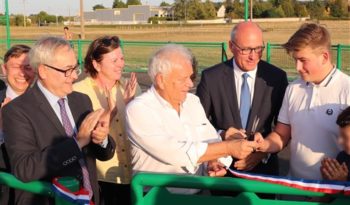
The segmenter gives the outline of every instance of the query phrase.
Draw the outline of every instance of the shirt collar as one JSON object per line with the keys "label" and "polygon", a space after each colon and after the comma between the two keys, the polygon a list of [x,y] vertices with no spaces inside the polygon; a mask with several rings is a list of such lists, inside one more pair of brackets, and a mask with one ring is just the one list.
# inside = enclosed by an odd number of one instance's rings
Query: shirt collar
{"label": "shirt collar", "polygon": [[[56,96],[53,94],[48,90],[41,84],[40,80],[39,79],[37,83],[39,88],[42,92],[46,98],[49,102],[49,105],[50,103],[51,107],[53,107],[57,105],[59,99],[61,99],[60,97]],[[67,100],[67,96],[63,97],[63,98]]]}
{"label": "shirt collar", "polygon": [[254,80],[256,77],[257,69],[257,65],[253,70],[246,72],[241,70],[236,63],[234,59],[233,60],[233,66],[234,74],[238,76],[242,76],[244,73],[248,73],[250,78],[252,78]]}
{"label": "shirt collar", "polygon": [[319,84],[309,83],[311,82],[306,82],[306,85],[309,86],[325,87],[329,86],[328,85],[331,81],[337,72],[337,69],[335,68],[333,68],[323,81]]}
{"label": "shirt collar", "polygon": [[6,97],[11,98],[9,99],[14,99],[19,96],[8,83],[6,90]]}

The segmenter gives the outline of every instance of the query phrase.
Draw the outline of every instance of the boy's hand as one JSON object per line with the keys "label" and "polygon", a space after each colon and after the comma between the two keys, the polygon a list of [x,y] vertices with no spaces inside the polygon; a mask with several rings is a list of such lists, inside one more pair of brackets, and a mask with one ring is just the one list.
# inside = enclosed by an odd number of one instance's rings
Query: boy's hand
{"label": "boy's hand", "polygon": [[321,166],[320,170],[322,175],[324,179],[329,180],[343,181],[347,181],[347,179],[349,171],[345,163],[340,164],[337,160],[329,158],[326,158],[321,161]]}

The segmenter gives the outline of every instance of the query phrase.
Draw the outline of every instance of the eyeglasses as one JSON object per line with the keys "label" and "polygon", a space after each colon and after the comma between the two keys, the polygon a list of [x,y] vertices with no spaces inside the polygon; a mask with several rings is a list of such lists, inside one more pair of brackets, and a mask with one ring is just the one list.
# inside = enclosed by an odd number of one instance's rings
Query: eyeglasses
{"label": "eyeglasses", "polygon": [[264,46],[260,46],[253,48],[242,48],[239,46],[233,41],[231,41],[240,51],[242,55],[247,55],[253,52],[254,51],[256,53],[260,53],[264,50],[265,46],[263,45]]}
{"label": "eyeglasses", "polygon": [[67,77],[71,76],[74,71],[77,75],[78,77],[81,73],[81,70],[79,68],[79,64],[78,64],[71,68],[66,70],[61,69],[45,64],[43,64],[43,65],[59,72],[64,73],[65,77]]}

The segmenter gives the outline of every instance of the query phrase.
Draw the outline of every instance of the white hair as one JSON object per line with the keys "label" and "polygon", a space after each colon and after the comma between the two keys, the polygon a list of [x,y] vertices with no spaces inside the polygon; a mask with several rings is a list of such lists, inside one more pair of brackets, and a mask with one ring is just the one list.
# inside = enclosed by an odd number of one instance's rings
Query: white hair
{"label": "white hair", "polygon": [[188,60],[188,62],[192,64],[193,55],[192,54],[190,50],[185,47],[181,45],[173,44],[168,44],[162,47],[153,54],[149,61],[148,75],[149,75],[153,83],[155,82],[155,78],[158,73],[162,74],[167,75],[172,69],[181,67],[182,66],[178,63],[180,62],[174,62],[173,58],[168,58],[173,55],[178,55],[183,56],[184,60]]}

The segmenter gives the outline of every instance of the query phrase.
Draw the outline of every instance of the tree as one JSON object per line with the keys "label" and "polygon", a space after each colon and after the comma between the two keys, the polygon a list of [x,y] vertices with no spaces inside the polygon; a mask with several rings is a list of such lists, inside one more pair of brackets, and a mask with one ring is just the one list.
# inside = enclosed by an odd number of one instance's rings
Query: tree
{"label": "tree", "polygon": [[235,18],[244,18],[244,7],[243,3],[240,2],[240,0],[234,0],[233,4],[233,8],[234,8],[232,17]]}
{"label": "tree", "polygon": [[113,8],[126,8],[127,7],[125,3],[121,0],[114,0],[112,7]]}
{"label": "tree", "polygon": [[267,12],[267,16],[272,18],[276,18],[285,17],[285,14],[281,6],[276,7],[278,8],[274,7],[272,10],[268,10]]}
{"label": "tree", "polygon": [[334,17],[345,17],[347,13],[347,2],[344,0],[336,0],[330,3],[330,15]]}
{"label": "tree", "polygon": [[226,0],[224,4],[225,6],[225,16],[229,18],[232,18],[234,9],[233,6],[233,1],[231,0]]}
{"label": "tree", "polygon": [[282,1],[281,5],[286,17],[291,17],[295,16],[294,12],[294,8],[291,1],[289,0],[286,0]]}
{"label": "tree", "polygon": [[160,5],[161,6],[170,6],[170,4],[166,2],[162,1]]}
{"label": "tree", "polygon": [[314,2],[309,2],[307,5],[308,11],[309,13],[311,18],[314,19],[319,19],[324,16],[323,15],[325,9],[324,5],[321,1],[317,0],[312,1]]}
{"label": "tree", "polygon": [[93,7],[94,12],[96,9],[104,9],[105,7],[101,4],[97,4],[94,6]]}
{"label": "tree", "polygon": [[206,18],[208,19],[212,19],[216,18],[217,14],[216,11],[215,6],[210,0],[206,0],[206,2],[204,4],[204,10],[206,14]]}
{"label": "tree", "polygon": [[268,2],[258,2],[254,3],[253,8],[253,12],[254,18],[262,18],[267,17],[267,11],[272,9],[273,7],[272,3],[267,1]]}
{"label": "tree", "polygon": [[307,17],[309,15],[307,9],[305,5],[298,2],[296,2],[294,6],[295,15],[298,17]]}
{"label": "tree", "polygon": [[188,7],[186,8],[187,10],[187,19],[192,20],[206,19],[206,12],[205,12],[203,3],[199,0],[188,0]]}
{"label": "tree", "polygon": [[127,6],[132,5],[142,5],[140,0],[127,0],[126,6],[127,4]]}
{"label": "tree", "polygon": [[188,3],[184,0],[175,0],[174,5],[174,15],[175,19],[180,20],[184,20],[185,18],[185,13],[186,9],[185,8],[187,7],[186,3]]}

